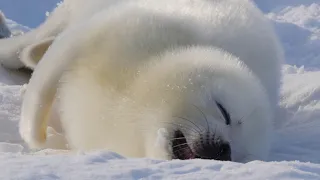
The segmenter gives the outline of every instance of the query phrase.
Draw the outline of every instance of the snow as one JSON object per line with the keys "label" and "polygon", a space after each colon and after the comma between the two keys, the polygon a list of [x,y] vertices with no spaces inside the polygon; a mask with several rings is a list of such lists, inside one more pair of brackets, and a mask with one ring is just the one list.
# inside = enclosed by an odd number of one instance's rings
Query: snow
{"label": "snow", "polygon": [[277,31],[283,43],[283,45],[286,51],[287,63],[293,65],[303,66],[310,68],[316,67],[320,67],[320,51],[318,50],[320,45],[320,3],[313,3],[309,6],[303,5],[292,7],[288,7],[266,14],[272,20],[273,20]]}
{"label": "snow", "polygon": [[41,179],[45,180],[70,179],[107,180],[108,179],[150,179],[155,180],[160,179],[164,179],[168,180],[173,179],[191,180],[200,179],[246,180],[269,179],[305,179],[314,180],[319,179],[320,166],[311,163],[291,162],[273,162],[269,163],[261,162],[252,162],[245,164],[241,164],[229,162],[225,162],[197,160],[179,161],[181,160],[171,161],[164,161],[145,159],[126,159],[114,153],[108,152],[93,152],[89,154],[80,153],[72,156],[63,154],[55,155],[29,155],[9,154],[0,156],[0,162],[5,162],[0,164],[1,171],[0,175],[0,179],[23,179],[30,180]]}
{"label": "snow", "polygon": [[[71,152],[47,150],[36,152],[30,152],[25,146],[18,133],[18,123],[22,96],[25,86],[22,86],[29,80],[25,72],[14,72],[0,68],[0,180],[10,179],[15,180],[53,180],[76,179],[80,180],[119,179],[187,179],[241,180],[272,179],[303,179],[307,180],[320,179],[320,63],[320,0],[254,0],[274,24],[285,50],[286,62],[282,69],[283,75],[280,107],[276,116],[276,137],[271,154],[271,162],[254,161],[244,164],[209,160],[165,161],[146,159],[131,159],[125,158],[114,152],[103,151],[91,152]],[[8,18],[20,17],[23,19],[15,18],[18,22],[34,28],[36,20],[31,20],[35,17],[39,17],[37,24],[45,17],[45,11],[50,10],[59,1],[53,0],[30,0],[25,2],[16,0],[1,0],[0,6]],[[29,30],[29,29],[10,20],[6,20],[14,36]],[[25,8],[25,4],[33,8],[34,14],[26,15],[19,11]]]}
{"label": "snow", "polygon": [[12,35],[15,36],[22,34],[25,32],[30,30],[30,28],[22,25],[21,24],[17,24],[15,21],[8,19],[6,21],[7,25],[11,31]]}

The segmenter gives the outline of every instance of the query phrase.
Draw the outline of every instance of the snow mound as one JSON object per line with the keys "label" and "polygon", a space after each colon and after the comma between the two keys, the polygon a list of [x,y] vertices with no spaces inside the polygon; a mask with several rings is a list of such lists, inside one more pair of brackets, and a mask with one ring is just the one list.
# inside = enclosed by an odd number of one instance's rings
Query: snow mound
{"label": "snow mound", "polygon": [[15,21],[8,19],[7,18],[6,22],[8,26],[11,31],[12,35],[15,36],[23,34],[23,33],[28,31],[31,30],[27,27],[17,23]]}
{"label": "snow mound", "polygon": [[66,154],[50,155],[45,153],[36,155],[28,155],[14,154],[0,155],[0,162],[5,162],[0,164],[0,168],[5,171],[0,172],[0,179],[18,179],[29,180],[33,179],[50,180],[63,180],[72,179],[91,180],[120,179],[130,179],[134,180],[143,179],[150,179],[154,180],[167,179],[165,180],[176,179],[190,180],[199,179],[230,180],[246,180],[269,179],[296,179],[315,180],[320,178],[320,165],[308,163],[290,162],[275,162],[267,163],[256,161],[245,164],[241,164],[230,162],[224,162],[204,160],[172,161],[162,161],[147,159],[126,159],[112,152],[93,152],[88,154],[82,153],[70,155]]}
{"label": "snow mound", "polygon": [[274,21],[277,33],[279,34],[280,38],[285,49],[285,52],[288,64],[296,65],[301,66],[303,65],[308,68],[320,68],[320,7],[320,3],[313,3],[309,6],[303,5],[286,7],[267,14],[267,17]]}
{"label": "snow mound", "polygon": [[5,18],[4,14],[0,11],[0,38],[4,38],[12,36],[11,35],[11,33],[9,29],[6,24],[5,19]]}

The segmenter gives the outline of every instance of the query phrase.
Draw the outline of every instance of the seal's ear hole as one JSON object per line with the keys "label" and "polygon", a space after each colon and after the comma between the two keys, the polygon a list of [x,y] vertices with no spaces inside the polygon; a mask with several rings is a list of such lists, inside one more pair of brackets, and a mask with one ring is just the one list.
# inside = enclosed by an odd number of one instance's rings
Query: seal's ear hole
{"label": "seal's ear hole", "polygon": [[43,40],[42,40],[30,45],[23,49],[22,53],[20,54],[20,58],[22,62],[23,62],[25,66],[31,69],[34,69],[43,56],[46,52],[54,40],[54,37],[50,37]]}

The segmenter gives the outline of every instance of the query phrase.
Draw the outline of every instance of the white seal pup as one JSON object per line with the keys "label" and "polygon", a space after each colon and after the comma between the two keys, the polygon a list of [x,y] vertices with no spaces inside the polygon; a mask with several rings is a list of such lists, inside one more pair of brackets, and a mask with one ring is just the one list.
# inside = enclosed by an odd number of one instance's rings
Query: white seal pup
{"label": "white seal pup", "polygon": [[283,57],[282,51],[272,26],[259,10],[250,1],[238,0],[200,0],[196,2],[189,0],[137,0],[122,2],[95,13],[85,21],[79,21],[68,28],[55,39],[38,64],[31,78],[23,100],[20,128],[21,137],[33,148],[45,148],[48,121],[52,118],[49,114],[56,108],[70,149],[92,150],[105,148],[128,157],[147,157],[161,159],[185,159],[200,158],[244,162],[252,160],[267,160],[272,138],[274,108],[277,104],[280,79],[280,67]]}

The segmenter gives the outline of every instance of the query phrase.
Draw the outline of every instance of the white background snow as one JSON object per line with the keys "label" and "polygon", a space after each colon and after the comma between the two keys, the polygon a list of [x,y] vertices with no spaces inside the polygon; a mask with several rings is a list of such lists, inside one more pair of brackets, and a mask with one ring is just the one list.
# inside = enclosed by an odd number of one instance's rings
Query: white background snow
{"label": "white background snow", "polygon": [[[255,0],[258,6],[273,23],[285,49],[286,61],[283,67],[283,76],[280,107],[276,117],[277,124],[276,139],[273,145],[270,162],[264,162],[256,161],[245,164],[226,162],[199,160],[181,161],[162,161],[147,159],[127,159],[115,153],[106,151],[86,153],[79,152],[74,154],[54,154],[46,152],[29,153],[18,134],[18,124],[21,100],[22,85],[29,80],[21,73],[11,72],[2,68],[0,70],[0,180],[61,180],[69,179],[76,180],[121,179],[189,179],[231,180],[241,179],[245,180],[276,179],[301,179],[320,180],[320,0]],[[15,34],[30,30],[25,26],[33,28],[45,19],[45,12],[53,9],[58,0],[0,0],[0,8],[8,18],[27,26],[19,25],[8,19],[8,24]]]}

